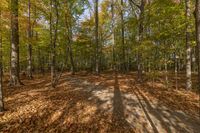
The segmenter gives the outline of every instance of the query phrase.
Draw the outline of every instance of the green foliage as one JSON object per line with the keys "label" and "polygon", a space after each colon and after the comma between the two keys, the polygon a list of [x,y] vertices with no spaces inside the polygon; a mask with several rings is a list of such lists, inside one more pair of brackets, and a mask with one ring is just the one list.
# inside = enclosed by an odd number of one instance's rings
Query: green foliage
{"label": "green foliage", "polygon": [[[120,65],[123,62],[121,58],[123,54],[122,49],[125,48],[125,62],[129,62],[131,67],[136,68],[137,60],[137,54],[141,52],[142,64],[147,64],[150,62],[151,66],[156,66],[161,65],[163,68],[164,61],[167,60],[167,64],[172,65],[174,61],[174,54],[176,53],[180,56],[180,60],[184,60],[185,52],[185,29],[186,23],[190,23],[191,26],[190,31],[192,36],[190,40],[193,50],[196,44],[195,39],[195,30],[194,17],[192,14],[190,19],[186,21],[185,14],[185,6],[184,2],[176,3],[171,0],[154,0],[150,3],[146,4],[144,14],[143,31],[143,39],[138,41],[139,35],[139,28],[140,21],[138,17],[139,13],[139,9],[135,6],[131,6],[129,2],[125,0],[123,8],[124,12],[125,43],[123,47],[122,43],[120,13],[120,3],[114,3],[114,8],[115,46],[112,42],[112,30],[111,32],[112,25],[111,2],[110,0],[104,0],[100,3],[99,20],[100,52],[103,66],[109,66],[114,62],[113,55]],[[94,22],[94,13],[92,8],[91,1],[85,0],[65,0],[63,1],[58,1],[59,18],[58,27],[58,35],[56,47],[57,59],[58,62],[66,61],[66,50],[68,46],[69,37],[71,33],[69,31],[66,23],[70,24],[72,27],[73,40],[72,45],[73,54],[76,64],[85,64],[81,66],[88,68],[93,65],[95,51],[94,32],[95,25]],[[42,50],[41,55],[49,59],[50,51],[50,35],[49,31],[50,9],[50,0],[31,0],[31,25],[33,37],[29,40],[27,36],[28,21],[27,10],[28,4],[26,0],[21,0],[19,3],[19,11],[20,57],[20,61],[26,64],[27,56],[27,43],[31,42],[33,48],[34,64],[38,64],[37,59],[38,50]],[[2,13],[2,23],[1,30],[3,41],[3,55],[4,68],[8,69],[10,62],[10,16],[9,12],[10,4],[7,0],[1,0],[0,6]],[[194,10],[194,3],[192,3],[191,13]],[[54,18],[55,14],[54,8],[52,13]],[[87,18],[82,17],[89,13]],[[139,0],[136,2],[140,4]]]}

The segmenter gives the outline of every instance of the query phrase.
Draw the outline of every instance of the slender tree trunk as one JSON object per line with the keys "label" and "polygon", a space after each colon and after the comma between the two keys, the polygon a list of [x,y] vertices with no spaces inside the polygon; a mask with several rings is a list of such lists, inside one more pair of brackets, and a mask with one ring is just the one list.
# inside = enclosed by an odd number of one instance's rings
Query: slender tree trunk
{"label": "slender tree trunk", "polygon": [[72,9],[70,5],[69,6],[66,0],[65,2],[67,8],[65,14],[65,21],[66,31],[69,32],[65,34],[67,35],[68,33],[68,44],[66,45],[67,51],[68,52],[70,52],[66,54],[69,55],[71,66],[71,71],[74,76],[75,72],[75,67],[72,48],[73,39],[72,24],[72,16],[71,11]]}
{"label": "slender tree trunk", "polygon": [[4,109],[3,95],[3,69],[2,56],[2,49],[1,51],[2,47],[2,38],[0,35],[0,111],[1,113]]}
{"label": "slender tree trunk", "polygon": [[11,86],[20,85],[22,84],[20,80],[19,70],[20,72],[19,63],[19,36],[18,19],[18,0],[11,0],[11,69],[10,73],[11,75],[10,80],[10,84]]}
{"label": "slender tree trunk", "polygon": [[50,25],[49,23],[50,27],[50,41],[51,55],[51,82],[53,83],[55,76],[55,70],[53,69],[55,69],[54,65],[55,65],[54,53],[53,40],[53,33],[52,35],[53,28],[52,19],[53,17],[52,12],[53,12],[52,8],[53,4],[53,0],[50,0]]}
{"label": "slender tree trunk", "polygon": [[[196,34],[197,48],[197,58],[198,72],[198,85],[199,95],[200,93],[200,0],[196,0],[196,13],[195,11],[196,19]],[[199,109],[199,113],[200,115],[200,111]],[[200,106],[200,101],[199,104]]]}
{"label": "slender tree trunk", "polygon": [[70,42],[69,48],[69,52],[71,65],[71,70],[73,76],[75,73],[75,68],[73,56],[73,52],[72,49],[71,44]]}
{"label": "slender tree trunk", "polygon": [[98,10],[99,4],[99,0],[96,0],[95,5],[95,34],[96,48],[95,53],[96,51],[95,56],[95,71],[98,76],[99,72],[99,15]]}
{"label": "slender tree trunk", "polygon": [[192,59],[192,73],[196,73],[196,49],[194,47],[192,50],[191,61]]}
{"label": "slender tree trunk", "polygon": [[114,13],[114,0],[112,0],[111,6],[112,20],[112,53],[113,65],[113,69],[115,72],[116,67],[115,54],[115,26]]}
{"label": "slender tree trunk", "polygon": [[164,62],[165,70],[165,80],[166,88],[168,88],[168,83],[169,85],[168,78],[168,67],[167,60],[167,56],[165,54],[165,64]]}
{"label": "slender tree trunk", "polygon": [[124,73],[126,70],[126,64],[125,49],[125,45],[124,30],[124,18],[123,7],[124,9],[123,4],[123,0],[121,0],[121,10],[120,14],[121,20],[121,37],[122,51],[122,57],[123,55],[122,60],[122,69]]}
{"label": "slender tree trunk", "polygon": [[2,55],[2,29],[1,24],[2,26],[1,19],[1,6],[0,9],[0,111],[1,113],[4,109],[3,94],[3,84],[2,79],[3,81],[2,77],[3,79],[3,71],[1,70],[3,70]]}
{"label": "slender tree trunk", "polygon": [[176,52],[175,55],[174,61],[174,65],[175,79],[175,86],[177,90],[178,88],[178,60]]}
{"label": "slender tree trunk", "polygon": [[189,90],[192,88],[191,72],[191,53],[190,38],[190,29],[191,27],[189,23],[190,15],[191,15],[190,12],[190,0],[185,0],[186,10],[186,89]]}
{"label": "slender tree trunk", "polygon": [[[139,25],[139,42],[141,43],[143,39],[143,32],[144,28],[143,27],[144,16],[144,12],[145,2],[147,1],[143,0],[141,2],[140,8],[140,12]],[[138,80],[141,81],[142,79],[142,66],[141,57],[141,53],[140,52],[142,51],[138,51],[138,60],[137,58],[138,62]]]}
{"label": "slender tree trunk", "polygon": [[[55,0],[54,0],[54,4],[52,1],[52,0],[50,2],[51,9],[50,14],[50,35],[51,41],[50,39],[51,43],[51,75],[52,83],[52,87],[54,87],[54,81],[56,77],[55,67],[56,61],[56,47],[57,37],[58,21],[58,5],[57,5],[58,3],[57,2],[59,1]],[[53,7],[51,6],[54,6],[55,10],[55,16],[56,14],[55,23],[54,29],[53,29],[53,25],[54,23],[52,23],[53,17],[53,9],[52,11]],[[52,32],[53,31],[53,34]]]}
{"label": "slender tree trunk", "polygon": [[66,65],[66,66],[67,71],[69,67],[68,64],[69,52],[69,50],[68,45],[66,43],[66,61],[65,59]]}
{"label": "slender tree trunk", "polygon": [[196,16],[196,33],[197,47],[197,59],[198,63],[197,61],[198,67],[198,85],[200,89],[200,0],[196,0],[196,14],[195,12]]}
{"label": "slender tree trunk", "polygon": [[38,70],[40,74],[41,72],[44,76],[44,65],[45,65],[44,61],[44,57],[41,53],[41,51],[39,47],[38,49]]}
{"label": "slender tree trunk", "polygon": [[101,69],[102,64],[101,60],[102,62],[102,43],[103,45],[102,40],[102,33],[100,29],[99,31],[99,71],[101,71],[102,67]]}
{"label": "slender tree trunk", "polygon": [[30,0],[28,0],[28,46],[27,44],[28,51],[27,56],[28,54],[27,61],[28,61],[27,74],[28,78],[31,79],[33,78],[32,73],[32,46],[31,41],[32,37],[31,26],[31,14],[30,9],[31,11],[31,5]]}
{"label": "slender tree trunk", "polygon": [[72,26],[72,22],[70,19],[69,28],[69,53],[71,65],[71,71],[74,76],[75,72],[75,67],[74,63],[73,54],[72,48],[73,38]]}
{"label": "slender tree trunk", "polygon": [[57,38],[58,24],[58,16],[59,18],[58,9],[58,4],[57,6],[58,2],[57,0],[54,0],[55,14],[56,16],[54,33],[53,46],[52,61],[53,66],[52,64],[54,71],[53,69],[54,73],[53,76],[54,74],[54,78],[56,78],[55,67],[56,69],[56,48]]}

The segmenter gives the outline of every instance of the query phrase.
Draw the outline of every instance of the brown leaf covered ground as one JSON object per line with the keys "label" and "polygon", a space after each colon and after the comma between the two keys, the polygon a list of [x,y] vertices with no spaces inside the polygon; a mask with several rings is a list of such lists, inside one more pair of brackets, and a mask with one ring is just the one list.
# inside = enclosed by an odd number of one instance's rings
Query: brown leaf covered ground
{"label": "brown leaf covered ground", "polygon": [[179,132],[183,133],[200,132],[199,108],[199,96],[195,93],[182,90],[166,89],[163,84],[157,82],[153,88],[150,82],[137,83],[135,74],[125,74],[127,75],[109,73],[103,74],[99,76],[95,76],[90,74],[81,73],[74,76],[67,73],[62,76],[59,82],[58,86],[54,89],[50,87],[50,78],[48,75],[35,77],[34,80],[23,80],[24,86],[11,88],[5,87],[5,105],[6,111],[0,115],[0,131],[3,132],[76,132],[80,133],[95,132],[124,132],[159,132],[163,133],[168,132],[170,133]]}

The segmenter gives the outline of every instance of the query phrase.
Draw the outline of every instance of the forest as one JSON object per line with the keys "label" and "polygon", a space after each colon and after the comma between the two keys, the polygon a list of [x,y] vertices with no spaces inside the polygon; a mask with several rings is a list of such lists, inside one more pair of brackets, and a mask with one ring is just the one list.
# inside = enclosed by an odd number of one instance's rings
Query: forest
{"label": "forest", "polygon": [[200,0],[0,0],[0,132],[5,133],[37,132],[98,133],[200,133]]}

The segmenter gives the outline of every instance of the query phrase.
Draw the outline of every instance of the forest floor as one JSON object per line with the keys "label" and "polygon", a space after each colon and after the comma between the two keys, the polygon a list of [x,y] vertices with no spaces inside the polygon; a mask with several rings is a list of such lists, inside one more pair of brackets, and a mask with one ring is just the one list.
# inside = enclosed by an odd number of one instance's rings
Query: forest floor
{"label": "forest floor", "polygon": [[113,132],[126,133],[130,132],[161,133],[173,133],[177,132],[184,133],[200,132],[200,116],[199,112],[200,108],[199,99],[199,95],[193,92],[183,90],[167,89],[161,82],[156,82],[152,88],[151,82],[145,81],[139,84],[136,80],[137,78],[135,73],[125,74],[116,74],[108,72],[99,76],[84,73],[80,73],[73,76],[68,73],[64,74],[59,81],[59,83],[55,89],[50,87],[50,75],[41,76],[37,76],[32,80],[23,79],[24,86],[10,88],[5,86],[4,97],[6,111],[0,115],[0,132],[65,132],[72,132],[83,133],[92,132],[96,133]]}

